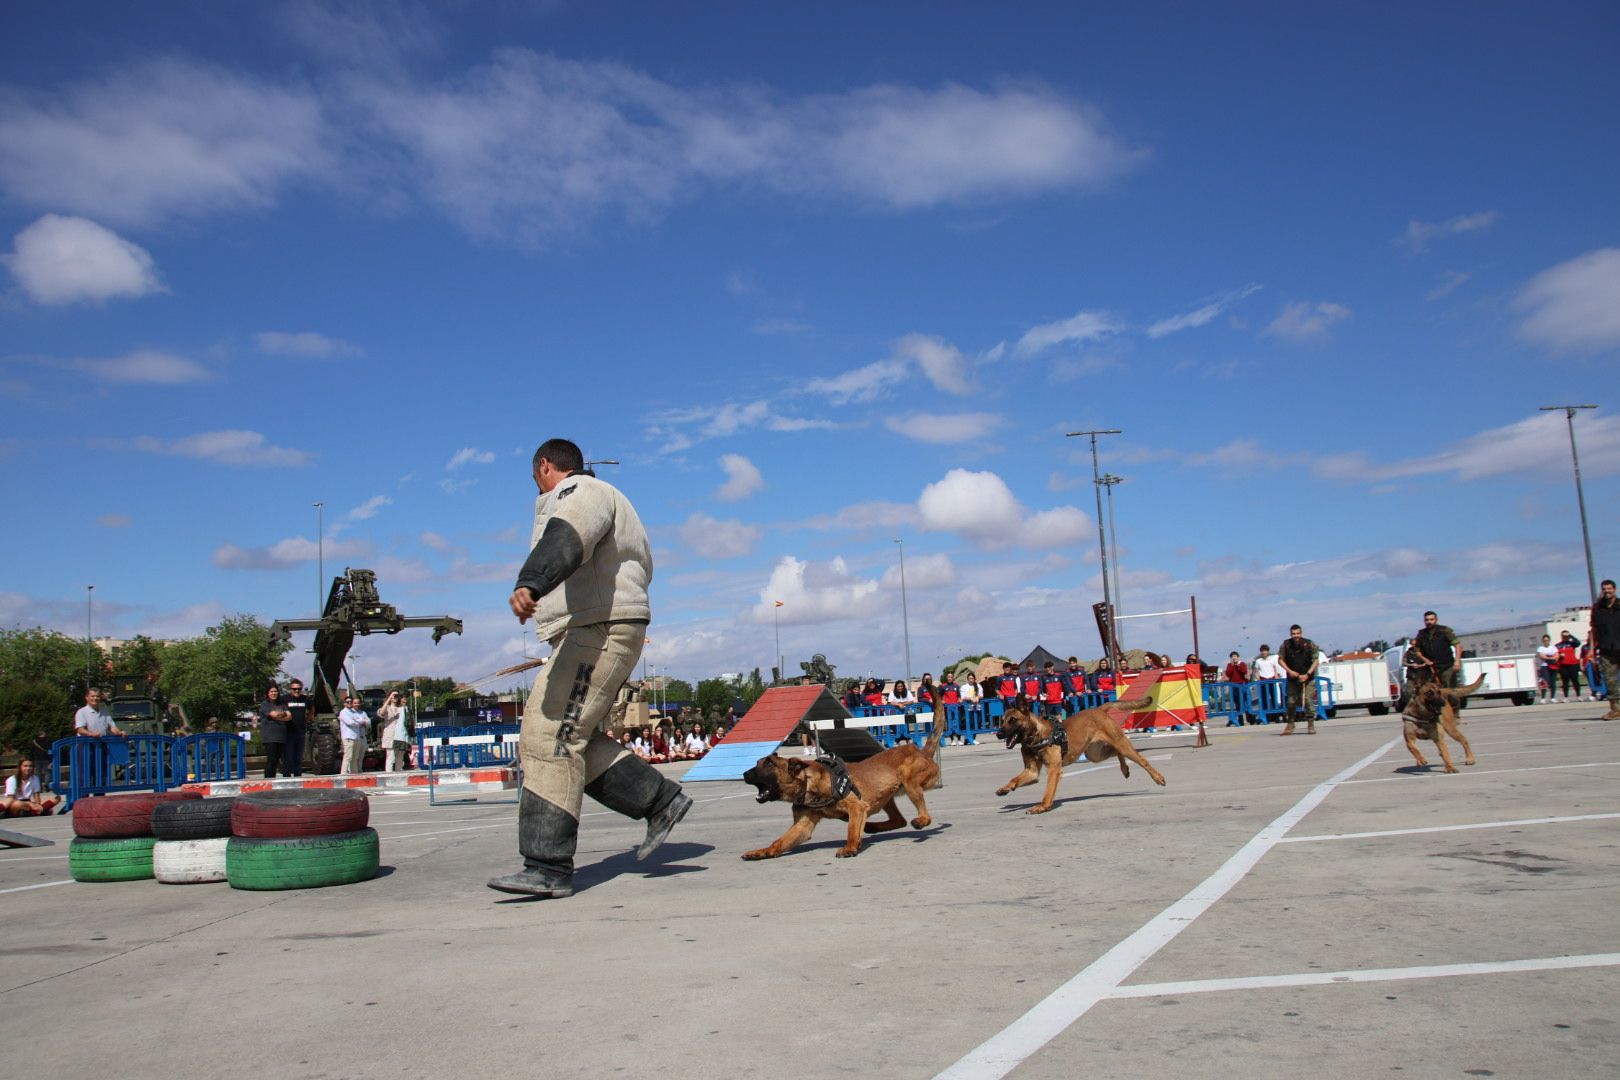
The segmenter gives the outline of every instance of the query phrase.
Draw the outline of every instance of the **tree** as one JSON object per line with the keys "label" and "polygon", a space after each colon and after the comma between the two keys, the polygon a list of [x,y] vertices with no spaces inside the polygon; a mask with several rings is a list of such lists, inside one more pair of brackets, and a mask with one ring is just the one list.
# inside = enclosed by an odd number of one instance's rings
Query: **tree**
{"label": "tree", "polygon": [[737,692],[744,704],[744,710],[751,708],[764,692],[766,687],[759,668],[755,667],[748,678],[743,681]]}
{"label": "tree", "polygon": [[195,725],[213,716],[230,726],[238,713],[252,710],[281,667],[282,660],[292,648],[290,643],[272,641],[267,627],[252,616],[240,615],[224,619],[219,626],[209,627],[203,636],[178,642],[166,649],[159,685],[168,700],[182,704]]}
{"label": "tree", "polygon": [[443,707],[446,699],[453,696],[452,692],[458,684],[455,679],[448,677],[436,677],[416,675],[402,681],[402,685],[413,686],[420,693],[419,704],[421,709],[438,709]]}
{"label": "tree", "polygon": [[700,681],[696,687],[694,700],[699,711],[705,715],[716,712],[723,713],[726,708],[731,705],[737,694],[738,687],[733,681],[719,678],[708,678]]}
{"label": "tree", "polygon": [[73,709],[67,690],[44,679],[8,679],[0,683],[0,747],[22,750],[41,731],[51,739],[70,736]]}
{"label": "tree", "polygon": [[668,699],[679,701],[694,701],[694,688],[689,682],[676,678],[670,678],[665,683],[661,694]]}
{"label": "tree", "polygon": [[160,676],[162,667],[164,648],[145,635],[139,635],[112,650],[111,669],[117,675],[139,675],[150,679]]}
{"label": "tree", "polygon": [[59,688],[73,701],[82,701],[86,687],[87,665],[98,684],[105,681],[107,662],[100,648],[57,632],[34,628],[26,630],[0,630],[0,682],[15,680],[38,680]]}

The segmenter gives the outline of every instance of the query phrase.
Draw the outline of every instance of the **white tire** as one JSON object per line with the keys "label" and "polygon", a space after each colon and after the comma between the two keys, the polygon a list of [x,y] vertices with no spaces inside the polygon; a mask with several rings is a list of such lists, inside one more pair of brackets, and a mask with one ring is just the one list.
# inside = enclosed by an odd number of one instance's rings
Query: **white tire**
{"label": "white tire", "polygon": [[207,839],[159,841],[153,846],[153,875],[158,882],[174,884],[221,882],[226,881],[226,848],[230,837]]}

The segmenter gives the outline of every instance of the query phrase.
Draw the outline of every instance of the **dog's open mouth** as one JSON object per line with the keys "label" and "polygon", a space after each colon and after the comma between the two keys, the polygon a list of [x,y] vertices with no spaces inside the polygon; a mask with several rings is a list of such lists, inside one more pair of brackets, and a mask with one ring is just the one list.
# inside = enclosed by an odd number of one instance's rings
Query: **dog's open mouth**
{"label": "dog's open mouth", "polygon": [[998,732],[998,736],[1004,740],[1006,749],[1010,750],[1018,746],[1022,739],[1022,733],[1015,730],[1009,733],[1004,733]]}

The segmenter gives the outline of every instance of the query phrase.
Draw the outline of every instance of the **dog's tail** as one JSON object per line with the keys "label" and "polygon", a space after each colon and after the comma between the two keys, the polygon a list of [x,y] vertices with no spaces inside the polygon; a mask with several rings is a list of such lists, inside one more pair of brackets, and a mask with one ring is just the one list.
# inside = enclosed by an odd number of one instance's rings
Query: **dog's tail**
{"label": "dog's tail", "polygon": [[1143,711],[1151,707],[1153,701],[1149,695],[1136,698],[1128,699],[1108,703],[1104,706],[1112,710],[1125,711],[1132,713]]}
{"label": "dog's tail", "polygon": [[924,754],[931,758],[936,755],[941,739],[946,727],[946,710],[940,695],[936,690],[933,708],[933,722],[932,729],[922,748]]}

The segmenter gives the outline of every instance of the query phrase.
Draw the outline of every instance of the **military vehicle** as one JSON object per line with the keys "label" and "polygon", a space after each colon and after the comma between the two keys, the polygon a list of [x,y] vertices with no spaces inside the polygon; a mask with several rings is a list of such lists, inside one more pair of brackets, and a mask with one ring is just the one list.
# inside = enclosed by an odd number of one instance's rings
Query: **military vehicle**
{"label": "military vehicle", "polygon": [[113,678],[108,704],[108,710],[116,727],[127,735],[149,734],[154,735],[165,734],[165,706],[156,686],[147,676],[140,674],[116,674]]}
{"label": "military vehicle", "polygon": [[373,570],[346,568],[343,575],[333,579],[321,619],[280,619],[269,629],[273,643],[289,642],[294,631],[314,630],[314,675],[310,681],[306,758],[314,773],[335,774],[341,765],[342,747],[336,719],[339,686],[347,679],[350,693],[355,691],[352,676],[344,665],[356,635],[396,634],[407,628],[432,628],[435,645],[448,633],[462,634],[462,620],[444,615],[409,617],[399,615],[395,607],[381,602]]}

